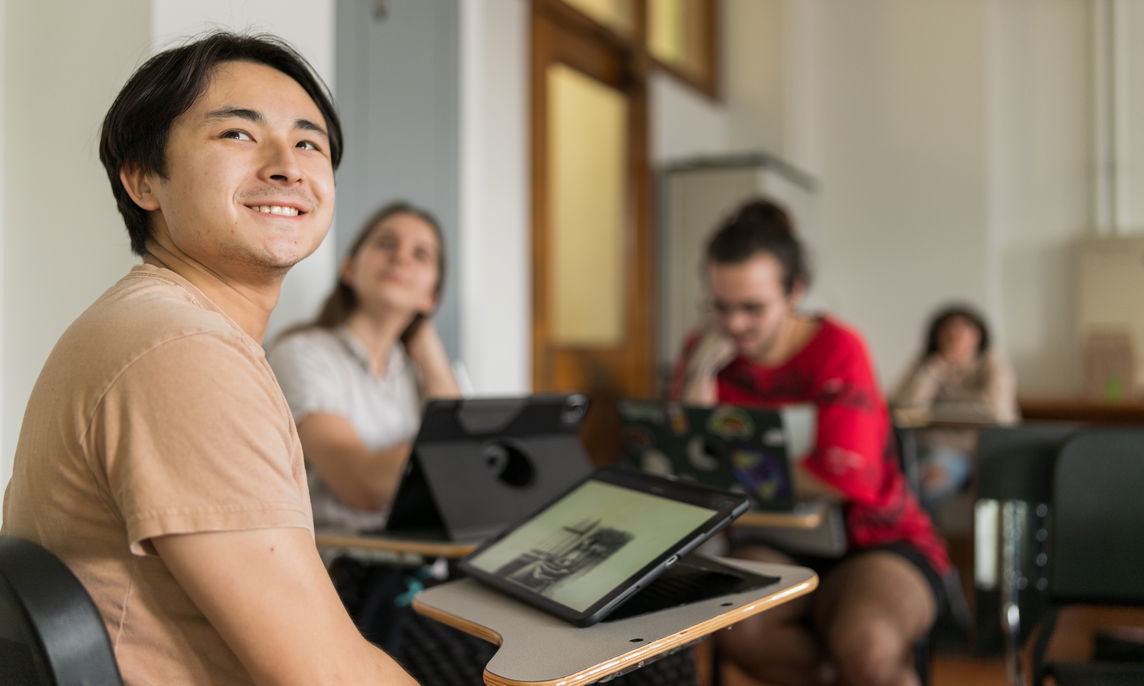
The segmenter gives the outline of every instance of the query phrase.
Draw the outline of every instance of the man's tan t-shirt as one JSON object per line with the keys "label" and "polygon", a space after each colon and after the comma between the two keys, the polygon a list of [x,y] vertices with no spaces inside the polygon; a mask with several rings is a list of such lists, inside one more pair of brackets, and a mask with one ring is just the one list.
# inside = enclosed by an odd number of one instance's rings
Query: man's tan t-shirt
{"label": "man's tan t-shirt", "polygon": [[301,448],[289,409],[260,346],[190,283],[167,269],[139,265],[97,300],[62,336],[42,370],[28,403],[4,505],[4,533],[38,542],[61,558],[89,591],[104,618],[124,678],[128,685],[249,684],[249,674],[155,554],[149,539],[168,534],[287,527],[313,529]]}

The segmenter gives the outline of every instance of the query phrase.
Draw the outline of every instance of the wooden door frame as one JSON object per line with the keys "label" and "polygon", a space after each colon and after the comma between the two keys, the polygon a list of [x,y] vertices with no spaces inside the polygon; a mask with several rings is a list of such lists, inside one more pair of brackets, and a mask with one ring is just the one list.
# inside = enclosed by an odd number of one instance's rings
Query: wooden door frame
{"label": "wooden door frame", "polygon": [[[649,396],[654,389],[653,320],[653,292],[649,146],[646,77],[649,63],[645,54],[557,0],[535,0],[531,4],[530,136],[532,248],[532,387],[544,387],[549,362],[543,341],[549,341],[548,282],[536,268],[547,263],[549,218],[548,176],[548,102],[546,84],[547,67],[553,62],[563,63],[624,92],[628,105],[628,141],[626,179],[630,192],[624,207],[627,228],[623,248],[625,327],[626,353],[621,358],[621,380],[627,393]],[[577,351],[589,359],[601,353],[585,346]],[[640,1],[638,34],[642,36],[644,12]]]}

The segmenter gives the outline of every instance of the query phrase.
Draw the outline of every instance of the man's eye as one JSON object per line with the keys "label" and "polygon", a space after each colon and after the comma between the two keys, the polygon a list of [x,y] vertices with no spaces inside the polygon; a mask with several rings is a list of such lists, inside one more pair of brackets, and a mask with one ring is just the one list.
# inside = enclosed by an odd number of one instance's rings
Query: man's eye
{"label": "man's eye", "polygon": [[295,147],[310,150],[319,150],[318,146],[313,143],[309,141],[300,141]]}
{"label": "man's eye", "polygon": [[237,140],[252,141],[253,139],[249,134],[244,131],[238,130],[228,130],[219,137]]}

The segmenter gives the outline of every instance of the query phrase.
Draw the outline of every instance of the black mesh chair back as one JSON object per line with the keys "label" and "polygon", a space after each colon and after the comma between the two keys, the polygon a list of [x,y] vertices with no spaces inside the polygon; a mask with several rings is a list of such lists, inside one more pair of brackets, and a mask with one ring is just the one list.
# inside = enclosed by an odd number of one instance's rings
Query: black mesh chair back
{"label": "black mesh chair back", "polygon": [[1048,595],[1050,606],[1037,641],[1033,659],[1035,683],[1040,683],[1046,675],[1052,675],[1058,684],[1144,683],[1144,663],[1080,663],[1045,665],[1044,658],[1060,607],[1069,604],[1144,606],[1144,583],[1140,574],[1144,566],[1144,540],[1139,531],[1144,518],[1144,428],[1087,429],[1067,441],[1059,451],[1053,475],[1053,525],[1050,533]]}
{"label": "black mesh chair back", "polygon": [[10,686],[121,686],[122,682],[104,623],[89,595],[72,573],[54,555],[35,543],[8,536],[0,536],[0,683]]}

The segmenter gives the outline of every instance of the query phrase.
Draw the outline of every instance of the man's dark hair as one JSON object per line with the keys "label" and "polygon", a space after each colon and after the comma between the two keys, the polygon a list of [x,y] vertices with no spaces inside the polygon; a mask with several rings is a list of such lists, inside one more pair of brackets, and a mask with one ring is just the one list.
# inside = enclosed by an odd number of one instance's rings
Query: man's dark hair
{"label": "man's dark hair", "polygon": [[798,284],[804,288],[810,285],[810,273],[804,247],[796,236],[791,218],[785,209],[774,201],[758,198],[745,203],[726,220],[708,242],[706,254],[707,262],[717,264],[739,264],[763,253],[773,256],[783,268],[782,286],[786,294],[790,295]]}
{"label": "man's dark hair", "polygon": [[148,214],[133,201],[120,179],[120,171],[125,168],[166,176],[165,157],[166,144],[173,121],[190,108],[206,89],[217,65],[224,62],[245,61],[264,64],[293,78],[309,95],[323,116],[329,139],[329,153],[334,170],[340,163],[343,142],[340,123],[327,88],[305,59],[285,41],[270,35],[242,35],[220,31],[153,56],[134,73],[117,96],[102,124],[99,154],[130,236],[132,251],[143,256],[149,232]]}
{"label": "man's dark hair", "polygon": [[979,338],[977,352],[979,356],[989,350],[991,342],[989,329],[984,318],[977,310],[970,306],[962,303],[955,303],[946,306],[937,311],[932,317],[926,331],[925,346],[923,357],[929,357],[936,354],[940,351],[939,333],[952,319],[960,317],[971,323],[979,331]]}

